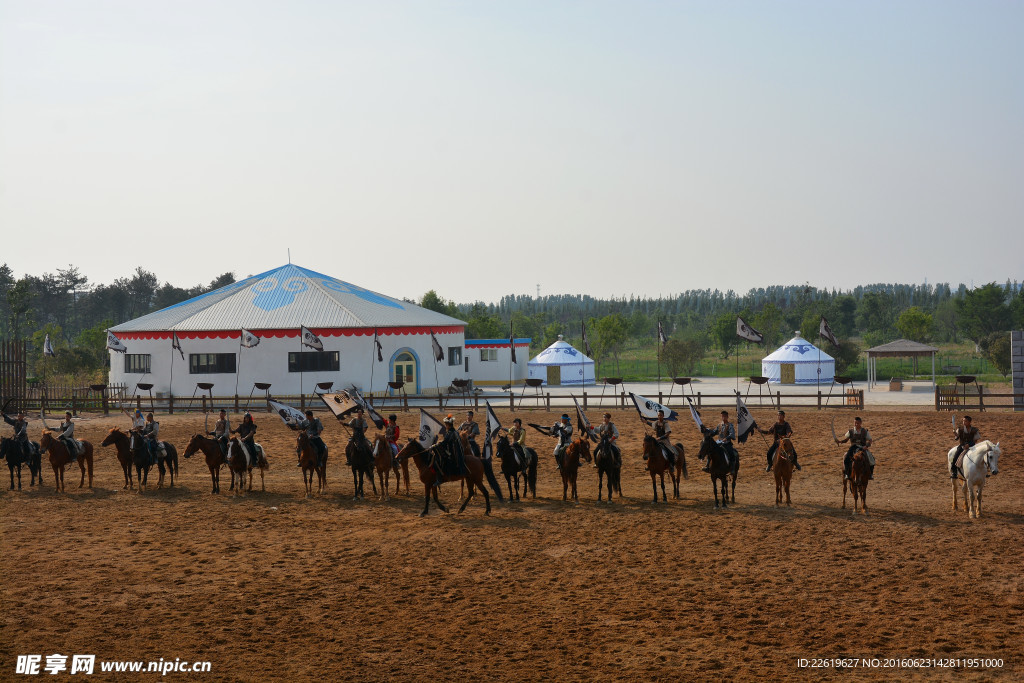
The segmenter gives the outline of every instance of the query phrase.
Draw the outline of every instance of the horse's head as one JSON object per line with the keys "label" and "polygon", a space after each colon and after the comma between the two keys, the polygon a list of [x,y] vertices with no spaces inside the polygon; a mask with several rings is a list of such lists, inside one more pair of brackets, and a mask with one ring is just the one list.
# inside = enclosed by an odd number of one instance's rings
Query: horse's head
{"label": "horse's head", "polygon": [[416,438],[409,438],[405,446],[402,447],[395,457],[397,461],[400,461],[407,458],[411,458],[423,453],[424,450]]}
{"label": "horse's head", "polygon": [[714,435],[710,432],[705,432],[700,443],[697,455],[699,460],[703,461],[713,452],[715,445]]}
{"label": "horse's head", "polygon": [[111,429],[101,442],[100,446],[106,447],[116,443],[120,439],[125,437],[124,433],[116,427]]}
{"label": "horse's head", "polygon": [[47,429],[43,429],[40,439],[40,444],[42,448],[47,448],[54,443],[54,439],[52,430]]}
{"label": "horse's head", "polygon": [[183,454],[183,458],[189,458],[199,450],[203,436],[197,433],[191,437],[187,445]]}
{"label": "horse's head", "polygon": [[1001,454],[1001,449],[998,442],[993,444],[988,442],[991,446],[988,456],[988,466],[992,475],[996,475],[999,473],[998,466],[998,460]]}
{"label": "horse's head", "polygon": [[309,435],[303,430],[299,430],[296,435],[297,445],[300,449],[304,449],[310,445]]}
{"label": "horse's head", "polygon": [[503,434],[498,436],[496,439],[496,456],[500,459],[504,459],[507,455],[511,454],[511,447],[508,436]]}
{"label": "horse's head", "polygon": [[581,456],[588,462],[591,462],[591,452],[589,439],[580,437],[582,438],[575,440],[572,444],[575,449],[576,455]]}

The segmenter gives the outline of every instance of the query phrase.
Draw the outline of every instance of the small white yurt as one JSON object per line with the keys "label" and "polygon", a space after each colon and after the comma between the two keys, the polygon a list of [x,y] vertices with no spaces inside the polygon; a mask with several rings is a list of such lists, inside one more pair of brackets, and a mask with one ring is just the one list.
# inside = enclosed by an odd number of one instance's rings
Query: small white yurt
{"label": "small white yurt", "polygon": [[595,362],[568,343],[559,335],[558,340],[528,362],[528,379],[542,380],[542,384],[551,386],[564,385],[582,385],[595,383]]}
{"label": "small white yurt", "polygon": [[770,355],[762,359],[762,375],[768,378],[770,383],[779,384],[803,384],[832,383],[835,370],[835,362],[833,358],[800,336],[800,332],[796,331],[795,336]]}

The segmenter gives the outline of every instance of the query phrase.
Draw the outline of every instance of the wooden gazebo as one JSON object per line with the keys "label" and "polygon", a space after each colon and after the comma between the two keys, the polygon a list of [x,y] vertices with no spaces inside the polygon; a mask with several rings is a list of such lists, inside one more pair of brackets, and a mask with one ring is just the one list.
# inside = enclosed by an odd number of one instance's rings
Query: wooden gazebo
{"label": "wooden gazebo", "polygon": [[892,342],[871,348],[866,351],[867,357],[867,377],[869,390],[878,382],[877,375],[877,359],[884,357],[909,357],[915,359],[915,365],[918,358],[930,355],[932,359],[932,385],[935,386],[935,355],[938,351],[938,348],[921,343],[905,339],[900,339]]}

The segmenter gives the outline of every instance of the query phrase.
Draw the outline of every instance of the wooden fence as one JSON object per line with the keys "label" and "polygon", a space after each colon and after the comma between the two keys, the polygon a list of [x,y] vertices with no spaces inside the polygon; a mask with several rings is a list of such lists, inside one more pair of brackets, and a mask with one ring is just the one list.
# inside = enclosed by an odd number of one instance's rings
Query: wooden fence
{"label": "wooden fence", "polygon": [[27,354],[26,341],[2,341],[0,345],[0,407],[9,400],[13,399],[12,404],[7,408],[12,411],[24,408],[23,401],[26,396],[27,386]]}
{"label": "wooden fence", "polygon": [[[962,410],[966,408],[972,408],[984,413],[988,408],[1014,409],[1014,399],[1024,399],[1024,393],[986,393],[983,385],[965,385],[962,389],[957,385],[935,386],[935,407],[936,411],[953,410]],[[1005,403],[999,401],[993,402],[993,399],[1012,399]]]}

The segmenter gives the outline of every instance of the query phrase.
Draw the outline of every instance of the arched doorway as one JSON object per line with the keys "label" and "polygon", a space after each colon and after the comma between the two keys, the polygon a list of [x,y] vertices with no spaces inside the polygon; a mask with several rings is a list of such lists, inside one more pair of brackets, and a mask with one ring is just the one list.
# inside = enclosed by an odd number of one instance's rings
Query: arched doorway
{"label": "arched doorway", "polygon": [[392,381],[403,381],[405,384],[405,392],[419,394],[420,388],[418,373],[418,359],[413,351],[407,348],[404,348],[397,351],[392,357],[390,366],[390,374]]}

